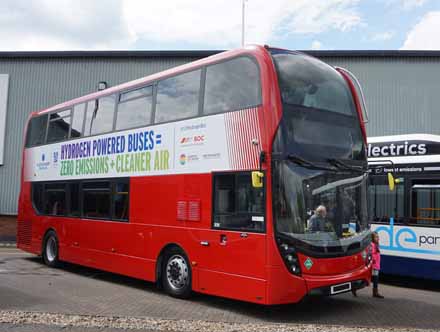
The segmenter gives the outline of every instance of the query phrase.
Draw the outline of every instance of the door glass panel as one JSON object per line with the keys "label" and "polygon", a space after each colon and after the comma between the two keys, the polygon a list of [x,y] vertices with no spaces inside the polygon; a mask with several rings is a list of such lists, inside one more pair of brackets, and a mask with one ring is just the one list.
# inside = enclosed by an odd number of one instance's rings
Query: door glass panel
{"label": "door glass panel", "polygon": [[213,226],[215,228],[252,231],[261,232],[265,230],[264,215],[264,188],[256,188],[252,187],[251,172],[238,172],[240,173],[214,174],[214,210],[213,217],[214,221]]}

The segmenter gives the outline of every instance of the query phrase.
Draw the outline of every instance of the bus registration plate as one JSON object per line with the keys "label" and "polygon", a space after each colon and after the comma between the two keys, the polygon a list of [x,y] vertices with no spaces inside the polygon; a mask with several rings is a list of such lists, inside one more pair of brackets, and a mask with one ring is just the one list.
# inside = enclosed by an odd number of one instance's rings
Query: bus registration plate
{"label": "bus registration plate", "polygon": [[331,286],[330,290],[331,294],[332,295],[344,292],[346,292],[350,291],[352,287],[351,282],[347,282],[347,283],[340,284]]}

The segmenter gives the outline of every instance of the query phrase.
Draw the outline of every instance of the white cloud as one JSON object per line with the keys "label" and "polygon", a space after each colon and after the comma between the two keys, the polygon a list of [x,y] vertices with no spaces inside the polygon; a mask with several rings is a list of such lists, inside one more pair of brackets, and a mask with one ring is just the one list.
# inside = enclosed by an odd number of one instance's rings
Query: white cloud
{"label": "white cloud", "polygon": [[440,50],[440,40],[438,37],[438,33],[440,30],[440,11],[434,11],[432,12],[428,12],[412,29],[408,34],[404,44],[401,49],[426,50]]}
{"label": "white cloud", "polygon": [[430,0],[386,0],[386,5],[395,7],[398,6],[407,11],[412,10],[418,7],[420,7],[427,3]]}
{"label": "white cloud", "polygon": [[[137,45],[165,45],[180,44],[199,45],[204,48],[227,48],[239,46],[241,38],[241,0],[160,0],[156,1],[128,0],[91,1],[87,0],[41,0],[37,2],[22,0],[1,0],[0,5],[0,50],[97,49],[133,48]],[[314,35],[331,30],[345,32],[361,24],[361,18],[357,8],[358,0],[271,0],[249,0],[246,4],[246,43],[266,43],[289,35],[302,34]]]}
{"label": "white cloud", "polygon": [[378,33],[372,36],[371,39],[373,41],[385,41],[389,40],[394,36],[394,32],[390,31],[388,31],[384,32]]}
{"label": "white cloud", "polygon": [[417,7],[423,6],[427,1],[428,0],[401,0],[403,8],[406,10],[409,10],[413,9]]}
{"label": "white cloud", "polygon": [[322,43],[320,41],[316,40],[312,42],[311,47],[312,50],[318,50],[322,49]]}
{"label": "white cloud", "polygon": [[0,50],[55,50],[78,49],[115,48],[127,45],[127,41],[134,41],[121,14],[122,6],[120,0],[106,0],[106,6],[99,5],[98,1],[78,0],[42,0],[38,1],[14,0],[2,0],[0,6]]}
{"label": "white cloud", "polygon": [[[220,47],[237,46],[241,37],[241,1],[235,0],[212,0],[208,1],[194,0],[188,0],[172,3],[166,0],[153,3],[133,0],[124,2],[125,15],[130,26],[130,30],[140,39],[159,41],[182,41],[187,40],[194,43],[201,43]],[[246,3],[246,43],[264,43],[282,36],[294,34],[315,34],[332,29],[346,31],[361,23],[361,19],[356,9],[357,0],[298,0],[294,1],[288,0],[251,0]]]}

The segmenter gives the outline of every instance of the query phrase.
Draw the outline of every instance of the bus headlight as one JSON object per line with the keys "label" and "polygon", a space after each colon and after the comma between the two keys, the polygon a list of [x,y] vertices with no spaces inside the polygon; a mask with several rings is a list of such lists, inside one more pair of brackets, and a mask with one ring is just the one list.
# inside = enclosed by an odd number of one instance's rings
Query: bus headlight
{"label": "bus headlight", "polygon": [[367,258],[367,252],[366,251],[362,251],[362,257],[365,262]]}
{"label": "bus headlight", "polygon": [[366,267],[367,266],[369,266],[372,260],[371,249],[369,245],[363,252],[362,250],[362,258],[364,259]]}
{"label": "bus headlight", "polygon": [[279,246],[280,252],[288,270],[295,275],[300,275],[301,271],[298,257],[296,251],[295,247],[285,242],[282,242]]}

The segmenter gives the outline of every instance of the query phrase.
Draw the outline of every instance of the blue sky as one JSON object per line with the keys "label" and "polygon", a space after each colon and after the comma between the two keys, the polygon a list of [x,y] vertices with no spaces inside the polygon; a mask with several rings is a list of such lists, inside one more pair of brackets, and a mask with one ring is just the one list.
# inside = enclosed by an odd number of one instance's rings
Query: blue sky
{"label": "blue sky", "polygon": [[[1,0],[0,5],[0,50],[6,51],[27,50],[102,50],[121,49],[125,50],[228,49],[239,47],[241,38],[241,16],[242,0],[32,0]],[[328,49],[332,50],[353,49],[375,50],[386,49],[440,49],[440,0],[246,0],[246,42],[264,44],[293,49]]]}

